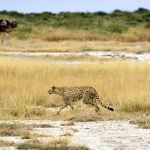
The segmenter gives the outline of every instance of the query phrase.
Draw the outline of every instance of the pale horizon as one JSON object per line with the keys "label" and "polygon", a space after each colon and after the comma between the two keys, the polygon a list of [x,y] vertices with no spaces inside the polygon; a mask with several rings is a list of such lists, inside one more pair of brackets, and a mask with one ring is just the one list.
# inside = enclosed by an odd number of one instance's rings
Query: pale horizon
{"label": "pale horizon", "polygon": [[112,12],[117,9],[124,11],[134,11],[140,8],[144,8],[150,10],[150,1],[146,0],[128,0],[124,1],[118,0],[106,0],[101,2],[98,0],[82,0],[78,1],[60,0],[62,1],[58,0],[53,1],[47,0],[38,1],[34,0],[29,1],[25,0],[4,0],[6,1],[0,0],[1,5],[0,6],[0,11],[6,10],[7,11],[15,11],[23,13],[27,13],[36,12],[34,13],[47,12],[57,13],[62,12],[96,12],[101,11],[109,13]]}

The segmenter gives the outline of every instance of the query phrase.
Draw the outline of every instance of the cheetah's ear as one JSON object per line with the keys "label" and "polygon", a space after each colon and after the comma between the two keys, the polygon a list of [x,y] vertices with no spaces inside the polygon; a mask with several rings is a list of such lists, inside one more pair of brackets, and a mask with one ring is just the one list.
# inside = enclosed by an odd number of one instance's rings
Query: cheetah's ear
{"label": "cheetah's ear", "polygon": [[52,86],[52,89],[55,90],[57,88],[54,86]]}

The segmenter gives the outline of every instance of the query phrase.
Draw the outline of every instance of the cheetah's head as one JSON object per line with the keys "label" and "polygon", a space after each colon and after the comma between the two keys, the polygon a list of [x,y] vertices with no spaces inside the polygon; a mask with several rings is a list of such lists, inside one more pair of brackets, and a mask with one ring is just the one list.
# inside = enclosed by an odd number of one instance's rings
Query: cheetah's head
{"label": "cheetah's head", "polygon": [[54,86],[53,86],[49,89],[48,93],[51,94],[57,94],[58,92],[58,88]]}

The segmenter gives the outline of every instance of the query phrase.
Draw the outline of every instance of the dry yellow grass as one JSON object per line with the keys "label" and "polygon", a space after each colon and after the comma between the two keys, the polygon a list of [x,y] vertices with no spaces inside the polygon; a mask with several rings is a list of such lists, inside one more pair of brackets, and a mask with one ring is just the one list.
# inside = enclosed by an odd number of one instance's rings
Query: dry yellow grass
{"label": "dry yellow grass", "polygon": [[122,33],[120,37],[116,37],[119,39],[117,40],[129,42],[144,41],[150,41],[150,31],[149,29],[142,26],[139,26],[135,28],[129,28],[126,32]]}
{"label": "dry yellow grass", "polygon": [[[11,39],[11,35],[10,37],[6,42],[4,45],[0,45],[0,51],[73,51],[92,50],[107,50],[116,51],[143,52],[143,51],[148,52],[150,49],[150,42],[127,42],[109,41],[72,41],[74,40],[66,41],[68,40],[62,41],[58,41],[60,42],[54,41],[45,41],[36,39],[20,40],[15,39]],[[127,36],[126,35],[122,35],[122,37],[123,39],[123,36]]]}
{"label": "dry yellow grass", "polygon": [[18,145],[17,146],[18,149],[37,149],[41,150],[45,149],[48,150],[46,149],[51,150],[49,149],[56,150],[88,150],[90,149],[84,146],[78,146],[80,145],[75,146],[71,146],[69,145],[70,143],[70,139],[65,137],[61,137],[56,139],[55,137],[53,140],[47,142],[43,141],[45,142],[42,142],[36,139],[26,141],[23,143],[21,143]]}
{"label": "dry yellow grass", "polygon": [[46,29],[42,29],[40,33],[41,33],[39,37],[39,35],[31,35],[32,37],[32,39],[40,39],[46,41],[67,41],[65,40],[70,41],[70,40],[77,41],[84,41],[99,40],[99,36],[100,37],[98,34],[90,32],[83,30],[70,30],[63,28],[56,28],[58,29],[50,28],[50,27],[45,30]]}
{"label": "dry yellow grass", "polygon": [[[95,63],[83,64],[75,66],[59,64],[54,64],[47,61],[40,61],[32,59],[27,61],[26,59],[22,60],[14,58],[4,57],[0,57],[0,118],[11,117],[25,117],[42,118],[51,117],[51,119],[58,118],[59,120],[62,116],[55,117],[54,113],[45,114],[43,107],[49,107],[56,103],[56,106],[60,105],[61,101],[60,97],[55,95],[49,96],[47,91],[52,85],[59,86],[91,86],[95,88],[102,99],[104,103],[113,106],[117,112],[148,112],[150,109],[150,100],[149,102],[150,94],[150,78],[149,63],[140,62],[124,61],[125,62],[116,61],[113,63],[103,64],[99,63]],[[93,118],[98,119],[92,107],[86,115],[86,108],[89,106],[85,106],[84,110],[78,111],[79,110],[71,111],[69,115],[63,118],[70,119],[74,116],[73,114],[75,113],[84,120],[84,116],[85,117],[89,115]],[[27,108],[30,106],[40,106],[37,110]],[[69,113],[68,112],[63,114],[65,115]],[[29,114],[31,111],[31,115]],[[90,111],[92,114],[90,115]]]}
{"label": "dry yellow grass", "polygon": [[14,145],[14,143],[7,141],[0,140],[0,147],[8,147]]}
{"label": "dry yellow grass", "polygon": [[[47,41],[57,41],[55,42],[62,41],[72,41],[70,40],[77,41],[108,41],[127,42],[133,42],[146,41],[150,41],[150,32],[149,28],[144,25],[139,25],[139,26],[127,28],[129,29],[124,31],[120,33],[116,32],[106,32],[105,30],[102,32],[96,32],[91,30],[77,29],[71,29],[63,27],[59,27],[55,28],[48,26],[50,27],[40,26],[39,28],[35,27],[32,27],[32,32],[25,33],[27,32],[23,31],[25,32],[14,32],[12,33],[12,37],[24,40],[29,39],[37,39]],[[100,26],[98,30],[101,28]],[[119,29],[119,27],[115,29]],[[39,29],[40,27],[40,31]]]}
{"label": "dry yellow grass", "polygon": [[28,33],[29,34],[27,38],[22,38],[20,37],[25,37],[25,33],[21,32],[12,32],[8,40],[3,47],[1,44],[0,50],[3,51],[63,51],[96,50],[115,50],[115,51],[119,50],[136,51],[134,52],[149,51],[150,49],[150,30],[141,25],[141,26],[136,27],[134,28],[130,28],[122,33],[118,34],[118,33],[103,34],[99,33],[95,33],[91,31],[81,30],[83,29],[77,30],[71,30],[64,28],[40,27],[40,31],[36,29],[33,26],[32,31],[34,32]]}
{"label": "dry yellow grass", "polygon": [[48,141],[48,144],[52,144],[56,145],[59,144],[66,145],[70,144],[70,138],[66,136],[62,136],[58,138],[53,138],[52,140]]}

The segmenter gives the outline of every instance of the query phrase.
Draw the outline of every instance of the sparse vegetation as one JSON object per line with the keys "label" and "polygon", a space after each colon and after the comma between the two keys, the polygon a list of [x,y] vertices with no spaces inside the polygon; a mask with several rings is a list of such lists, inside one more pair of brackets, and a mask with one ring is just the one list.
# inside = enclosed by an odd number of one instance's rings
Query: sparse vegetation
{"label": "sparse vegetation", "polygon": [[49,142],[45,142],[43,143],[35,139],[33,140],[27,141],[18,145],[17,148],[20,149],[30,149],[45,150],[90,150],[86,147],[82,146],[68,146],[69,143],[67,138],[67,141],[66,138],[61,138],[63,137],[56,139],[55,139]]}
{"label": "sparse vegetation", "polygon": [[26,137],[24,136],[28,134],[29,136],[29,131],[32,127],[31,126],[27,126],[23,124],[15,124],[11,123],[13,124],[2,123],[1,125],[0,123],[0,135],[3,136],[21,136]]}
{"label": "sparse vegetation", "polygon": [[69,122],[61,124],[63,126],[73,126],[74,124],[74,122],[70,121],[72,122]]}
{"label": "sparse vegetation", "polygon": [[0,140],[0,147],[8,147],[14,145],[14,143],[8,141]]}
{"label": "sparse vegetation", "polygon": [[150,129],[150,118],[149,111],[148,111],[146,112],[145,112],[143,116],[139,116],[138,118],[136,117],[133,119],[131,119],[130,123],[137,124],[138,124],[140,128]]}
{"label": "sparse vegetation", "polygon": [[150,11],[142,8],[141,8],[136,11],[132,12],[127,12],[119,10],[115,10],[115,11],[111,13],[99,12],[92,13],[86,12],[88,13],[81,12],[73,13],[67,12],[63,12],[56,14],[49,12],[37,13],[23,14],[18,12],[12,11],[9,12],[5,11],[0,11],[0,18],[13,18],[18,19],[20,24],[16,30],[13,34],[13,37],[24,40],[33,38],[34,39],[39,39],[47,41],[62,41],[66,40],[85,41],[91,41],[95,40],[110,41],[114,40],[119,41],[131,41],[129,42],[138,41],[150,41],[150,29],[149,31],[150,26],[149,21]]}
{"label": "sparse vegetation", "polygon": [[21,138],[24,139],[31,139],[33,135],[32,135],[30,131],[23,131],[21,134]]}

